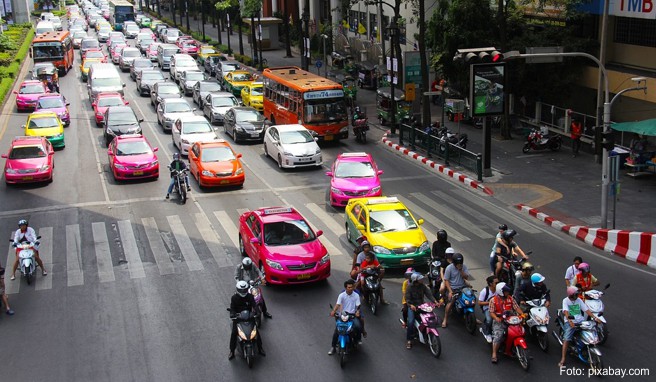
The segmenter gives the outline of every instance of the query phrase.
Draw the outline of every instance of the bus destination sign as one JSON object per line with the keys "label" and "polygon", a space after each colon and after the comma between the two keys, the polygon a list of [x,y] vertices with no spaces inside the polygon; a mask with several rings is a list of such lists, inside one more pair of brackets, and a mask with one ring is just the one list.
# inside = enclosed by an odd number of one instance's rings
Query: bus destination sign
{"label": "bus destination sign", "polygon": [[322,91],[315,91],[307,92],[302,95],[305,100],[311,100],[331,98],[343,98],[344,94],[343,90],[324,90]]}

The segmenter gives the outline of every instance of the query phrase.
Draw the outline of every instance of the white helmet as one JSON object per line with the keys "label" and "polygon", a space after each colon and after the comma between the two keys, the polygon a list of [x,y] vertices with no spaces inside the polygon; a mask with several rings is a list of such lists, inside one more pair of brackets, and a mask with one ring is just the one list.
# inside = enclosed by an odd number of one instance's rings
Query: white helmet
{"label": "white helmet", "polygon": [[421,273],[415,272],[410,277],[411,282],[420,281],[424,279],[424,277]]}
{"label": "white helmet", "polygon": [[242,260],[242,265],[244,269],[249,270],[251,269],[252,265],[253,264],[251,259],[248,257],[247,257]]}
{"label": "white helmet", "polygon": [[239,296],[244,297],[248,294],[248,292],[249,286],[247,282],[243,280],[241,280],[237,282],[236,287],[236,291]]}
{"label": "white helmet", "polygon": [[495,291],[497,295],[502,296],[503,296],[503,289],[506,285],[506,283],[504,282],[501,282],[497,283]]}

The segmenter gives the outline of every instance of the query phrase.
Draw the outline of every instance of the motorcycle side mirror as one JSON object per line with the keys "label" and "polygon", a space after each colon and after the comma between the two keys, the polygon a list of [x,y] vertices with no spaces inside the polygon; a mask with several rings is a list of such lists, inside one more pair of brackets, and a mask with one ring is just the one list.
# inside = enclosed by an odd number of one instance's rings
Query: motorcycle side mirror
{"label": "motorcycle side mirror", "polygon": [[317,232],[316,230],[316,236],[318,237],[323,235],[323,231],[322,230],[318,230]]}
{"label": "motorcycle side mirror", "polygon": [[331,171],[329,171],[325,173],[325,175],[331,177],[333,176],[333,172]]}
{"label": "motorcycle side mirror", "polygon": [[37,236],[37,241],[39,238],[40,240],[42,236]]}
{"label": "motorcycle side mirror", "polygon": [[70,101],[66,101],[66,106],[70,106]]}
{"label": "motorcycle side mirror", "polygon": [[525,253],[527,256],[531,255],[533,252],[534,251],[529,251]]}
{"label": "motorcycle side mirror", "polygon": [[137,121],[140,123],[144,121],[145,120],[142,118]]}
{"label": "motorcycle side mirror", "polygon": [[129,104],[129,101],[125,101],[124,104],[127,105]]}
{"label": "motorcycle side mirror", "polygon": [[254,237],[250,239],[250,243],[259,245],[260,243],[259,239],[255,237]]}
{"label": "motorcycle side mirror", "polygon": [[126,84],[124,83],[122,83],[122,87],[126,87]]}

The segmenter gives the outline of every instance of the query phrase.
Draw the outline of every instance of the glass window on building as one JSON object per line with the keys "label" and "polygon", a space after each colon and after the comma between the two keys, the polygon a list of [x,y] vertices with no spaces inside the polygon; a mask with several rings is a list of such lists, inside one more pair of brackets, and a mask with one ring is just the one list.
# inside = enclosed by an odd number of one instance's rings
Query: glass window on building
{"label": "glass window on building", "polygon": [[619,43],[650,47],[656,47],[656,20],[652,19],[633,18],[623,17],[615,17],[615,27],[614,42]]}

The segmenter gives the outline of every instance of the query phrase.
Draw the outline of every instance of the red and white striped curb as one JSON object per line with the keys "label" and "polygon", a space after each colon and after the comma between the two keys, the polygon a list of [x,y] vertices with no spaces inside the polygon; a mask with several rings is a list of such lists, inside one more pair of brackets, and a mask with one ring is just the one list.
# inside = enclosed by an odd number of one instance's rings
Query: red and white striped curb
{"label": "red and white striped curb", "polygon": [[609,252],[637,263],[646,265],[652,268],[656,268],[656,234],[647,232],[640,232],[586,227],[586,226],[569,225],[555,219],[529,206],[523,204],[519,204],[515,206],[522,211],[544,222],[549,225],[593,246]]}
{"label": "red and white striped curb", "polygon": [[435,169],[439,172],[457,180],[473,188],[480,190],[489,195],[493,195],[493,191],[489,188],[483,185],[477,181],[459,172],[457,172],[443,165],[437,163],[421,155],[395,143],[388,139],[386,133],[382,139],[383,143],[405,155],[410,157],[430,167]]}

